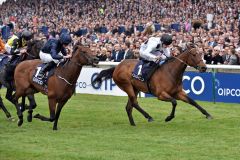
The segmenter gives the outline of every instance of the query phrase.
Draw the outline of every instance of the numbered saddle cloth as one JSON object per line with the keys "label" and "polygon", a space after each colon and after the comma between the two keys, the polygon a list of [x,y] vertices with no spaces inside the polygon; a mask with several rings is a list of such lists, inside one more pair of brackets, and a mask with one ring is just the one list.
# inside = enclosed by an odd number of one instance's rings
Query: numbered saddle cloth
{"label": "numbered saddle cloth", "polygon": [[0,68],[1,68],[6,64],[7,64],[9,59],[7,55],[0,55]]}
{"label": "numbered saddle cloth", "polygon": [[34,82],[42,86],[47,87],[47,82],[50,77],[54,74],[55,67],[50,69],[51,70],[45,73],[43,78],[41,79],[38,78],[38,75],[41,69],[46,65],[48,64],[44,63],[41,63],[43,64],[38,65],[35,71],[35,73],[34,73],[32,78],[33,82]]}
{"label": "numbered saddle cloth", "polygon": [[136,65],[132,73],[132,76],[137,79],[144,82],[148,81],[151,77],[154,72],[155,72],[159,65],[153,62],[151,62],[144,60],[140,60]]}

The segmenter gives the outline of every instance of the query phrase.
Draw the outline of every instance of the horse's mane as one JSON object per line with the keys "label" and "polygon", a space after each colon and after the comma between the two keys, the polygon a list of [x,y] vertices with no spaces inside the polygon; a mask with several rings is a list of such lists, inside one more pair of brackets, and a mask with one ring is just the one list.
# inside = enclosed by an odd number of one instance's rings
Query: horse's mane
{"label": "horse's mane", "polygon": [[90,46],[81,44],[77,44],[73,46],[73,54],[75,54],[75,52],[79,49],[84,52],[88,52],[90,50]]}

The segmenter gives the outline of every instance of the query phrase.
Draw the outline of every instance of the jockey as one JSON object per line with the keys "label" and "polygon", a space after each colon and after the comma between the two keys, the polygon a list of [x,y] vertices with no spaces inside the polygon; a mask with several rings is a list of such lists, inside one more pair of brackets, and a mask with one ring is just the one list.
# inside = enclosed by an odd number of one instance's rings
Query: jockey
{"label": "jockey", "polygon": [[[3,77],[5,78],[3,78],[5,85],[9,85],[7,88],[11,86],[11,83],[10,83],[13,79],[14,71],[17,63],[19,63],[19,59],[21,54],[26,53],[26,49],[22,48],[27,46],[27,41],[31,40],[32,38],[32,34],[30,31],[24,30],[24,31],[16,35],[11,35],[13,36],[9,39],[5,45],[5,47],[6,53],[10,54],[12,56],[6,65],[5,75],[4,73]],[[13,65],[13,62],[17,62],[15,63]]]}
{"label": "jockey", "polygon": [[26,52],[26,49],[20,49],[27,46],[27,41],[31,40],[33,36],[31,32],[27,30],[24,30],[24,31],[16,35],[12,35],[12,36],[7,42],[5,46],[5,49],[7,53],[12,55],[11,59],[9,60],[9,64],[10,64],[18,58],[20,57],[20,55]]}
{"label": "jockey", "polygon": [[[68,45],[72,42],[72,38],[71,38],[70,34],[66,33],[62,33],[59,39],[54,38],[50,38],[43,47],[40,52],[40,59],[44,62],[42,63],[47,63],[46,65],[42,67],[37,76],[37,78],[42,79],[43,79],[44,75],[45,75],[46,71],[48,71],[52,68],[56,66],[57,62],[58,64],[61,59],[66,59],[71,57],[71,55],[67,53],[66,49]],[[61,55],[60,53],[61,51]]]}
{"label": "jockey", "polygon": [[141,45],[140,50],[140,58],[141,58],[146,61],[151,61],[156,63],[160,63],[164,60],[169,57],[171,57],[170,48],[168,48],[169,44],[170,46],[172,42],[172,36],[168,34],[164,34],[160,37],[150,37],[146,42]]}
{"label": "jockey", "polygon": [[148,67],[147,67],[149,71],[147,72],[146,79],[149,79],[152,74],[159,65],[163,64],[165,59],[171,57],[171,55],[169,45],[171,45],[172,41],[172,36],[168,34],[164,34],[160,37],[151,37],[145,42],[141,45],[140,50],[140,59],[142,64],[139,71],[138,72],[137,76],[141,79],[143,79],[143,66],[146,66],[148,63]]}

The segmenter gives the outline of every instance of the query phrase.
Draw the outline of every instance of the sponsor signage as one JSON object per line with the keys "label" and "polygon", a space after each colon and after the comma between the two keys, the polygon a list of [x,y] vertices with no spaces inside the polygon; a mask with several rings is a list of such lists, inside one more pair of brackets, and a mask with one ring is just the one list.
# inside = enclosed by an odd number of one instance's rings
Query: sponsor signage
{"label": "sponsor signage", "polygon": [[[194,100],[223,102],[240,103],[240,74],[226,73],[215,73],[215,75],[212,73],[185,72],[183,78],[183,88],[186,93]],[[79,93],[98,94],[107,95],[126,96],[126,93],[121,90],[115,83],[112,79],[103,81],[102,85],[97,84],[92,87],[91,83],[96,75],[97,76],[99,72],[104,69],[98,68],[90,68],[84,67],[81,72],[76,85],[76,92]],[[145,93],[145,97],[151,97],[151,95]]]}

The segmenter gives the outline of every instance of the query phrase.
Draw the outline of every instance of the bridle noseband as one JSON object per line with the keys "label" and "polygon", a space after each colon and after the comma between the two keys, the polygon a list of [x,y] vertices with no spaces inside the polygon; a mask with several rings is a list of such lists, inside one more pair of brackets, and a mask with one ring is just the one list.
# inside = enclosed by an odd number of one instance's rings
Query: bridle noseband
{"label": "bridle noseband", "polygon": [[[177,57],[173,57],[176,59],[182,63],[184,63],[187,67],[188,65],[188,64],[179,58]],[[183,52],[183,53],[186,52],[187,52],[187,55],[188,53],[191,54],[191,51],[196,48],[192,48],[188,50]],[[196,64],[197,65],[192,67],[196,69],[196,70],[200,70],[200,67]]]}

